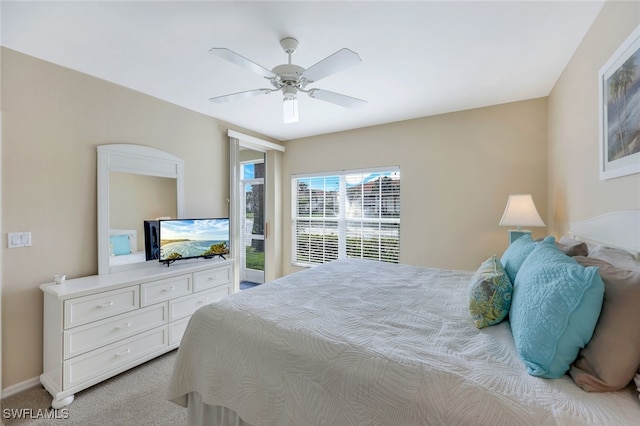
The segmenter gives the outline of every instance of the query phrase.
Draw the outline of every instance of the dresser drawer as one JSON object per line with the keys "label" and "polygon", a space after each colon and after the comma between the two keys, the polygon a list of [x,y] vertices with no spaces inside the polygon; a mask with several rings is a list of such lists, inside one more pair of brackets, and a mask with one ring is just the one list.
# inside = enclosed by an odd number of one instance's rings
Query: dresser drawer
{"label": "dresser drawer", "polygon": [[96,294],[71,299],[64,301],[64,328],[67,329],[92,322],[137,309],[139,306],[138,285]]}
{"label": "dresser drawer", "polygon": [[226,266],[222,267],[209,270],[194,273],[194,292],[195,292],[222,285],[231,283],[231,266]]}
{"label": "dresser drawer", "polygon": [[75,328],[64,332],[64,359],[67,359],[126,338],[153,328],[161,326],[167,323],[168,319],[168,305],[164,303],[145,308],[129,313],[121,315],[115,318],[110,318]]}
{"label": "dresser drawer", "polygon": [[173,322],[169,325],[169,346],[176,344],[179,344],[186,329],[190,319],[190,317],[187,317],[180,320]]}
{"label": "dresser drawer", "polygon": [[192,315],[198,308],[214,302],[230,294],[230,285],[218,287],[212,290],[201,292],[169,302],[169,321],[172,321]]}
{"label": "dresser drawer", "polygon": [[141,306],[147,306],[185,295],[191,294],[191,274],[188,274],[143,284],[141,286]]}
{"label": "dresser drawer", "polygon": [[165,326],[129,338],[100,349],[81,355],[64,362],[63,368],[64,372],[63,388],[66,389],[97,378],[147,355],[162,349],[167,346],[167,327]]}

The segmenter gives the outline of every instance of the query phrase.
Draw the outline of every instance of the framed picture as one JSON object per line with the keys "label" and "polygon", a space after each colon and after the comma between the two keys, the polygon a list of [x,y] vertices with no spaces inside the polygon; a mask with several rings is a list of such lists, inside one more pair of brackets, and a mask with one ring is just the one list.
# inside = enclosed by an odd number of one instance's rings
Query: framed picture
{"label": "framed picture", "polygon": [[601,69],[599,73],[600,137],[600,180],[614,178],[640,172],[640,26],[638,26],[618,49]]}

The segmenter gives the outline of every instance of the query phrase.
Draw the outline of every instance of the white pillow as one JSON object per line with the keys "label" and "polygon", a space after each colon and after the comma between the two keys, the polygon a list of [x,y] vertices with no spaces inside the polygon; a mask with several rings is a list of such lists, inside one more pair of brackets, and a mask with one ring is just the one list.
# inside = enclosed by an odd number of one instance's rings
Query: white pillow
{"label": "white pillow", "polygon": [[618,249],[601,246],[589,246],[589,250],[588,257],[600,259],[619,268],[635,271],[640,271],[640,261],[637,260],[632,253],[625,250]]}

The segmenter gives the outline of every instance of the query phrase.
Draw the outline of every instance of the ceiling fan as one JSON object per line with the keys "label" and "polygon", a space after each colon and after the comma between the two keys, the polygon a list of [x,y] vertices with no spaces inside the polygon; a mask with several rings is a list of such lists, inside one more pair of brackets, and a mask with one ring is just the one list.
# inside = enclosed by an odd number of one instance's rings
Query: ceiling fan
{"label": "ceiling fan", "polygon": [[350,49],[344,48],[306,69],[292,63],[291,59],[299,44],[295,38],[287,37],[280,40],[280,45],[288,56],[288,63],[276,66],[271,71],[227,48],[210,48],[210,53],[263,76],[270,82],[273,88],[261,88],[210,98],[210,102],[221,103],[279,91],[283,92],[283,118],[285,123],[292,123],[299,120],[297,96],[299,92],[305,93],[312,98],[321,100],[345,107],[354,109],[363,107],[367,105],[367,101],[334,92],[315,88],[307,89],[307,85],[312,83],[362,62],[358,54]]}

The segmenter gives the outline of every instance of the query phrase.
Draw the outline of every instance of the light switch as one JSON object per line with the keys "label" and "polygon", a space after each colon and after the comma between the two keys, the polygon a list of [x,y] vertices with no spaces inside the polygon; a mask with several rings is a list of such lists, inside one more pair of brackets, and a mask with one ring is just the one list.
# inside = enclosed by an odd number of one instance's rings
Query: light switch
{"label": "light switch", "polygon": [[19,233],[8,233],[8,248],[10,248],[19,247],[21,243],[21,238]]}
{"label": "light switch", "polygon": [[31,246],[31,232],[18,232],[16,233],[8,233],[7,236],[8,248],[14,248]]}

